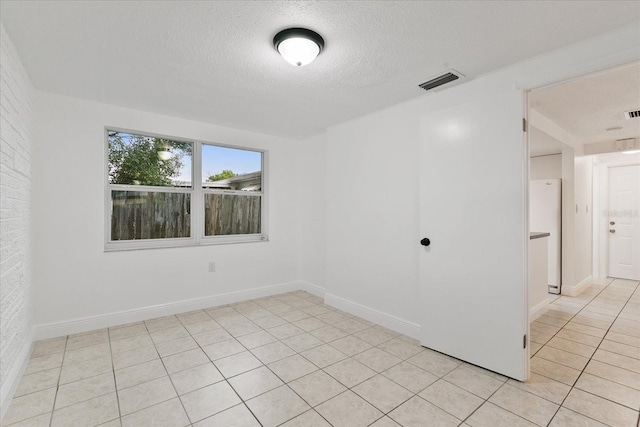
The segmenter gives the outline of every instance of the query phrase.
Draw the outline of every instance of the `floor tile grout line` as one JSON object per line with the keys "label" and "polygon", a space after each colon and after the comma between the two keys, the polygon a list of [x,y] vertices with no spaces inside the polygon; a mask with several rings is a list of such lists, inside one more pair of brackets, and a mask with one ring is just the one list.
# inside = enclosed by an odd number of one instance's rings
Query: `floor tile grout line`
{"label": "floor tile grout line", "polygon": [[[587,303],[574,314],[560,329],[559,331],[554,334],[551,339],[547,340],[545,344],[542,345],[540,349],[548,345],[550,347],[554,348],[550,345],[549,345],[549,341],[559,333],[564,327],[568,323],[572,320],[579,316],[580,313],[589,308],[590,304],[598,298],[609,286],[609,285],[614,282],[612,281],[591,298],[588,303]],[[345,355],[347,358],[342,360],[352,359],[357,355],[372,349],[375,348],[387,353],[383,348],[380,348],[380,346],[399,337],[402,337],[402,335],[393,335],[388,339],[383,342],[379,343],[378,343],[370,348],[362,351],[353,355]],[[597,348],[595,348],[596,350],[599,349],[606,335],[610,330],[614,322],[623,317],[620,317],[620,316],[629,302],[633,296],[633,291],[629,297],[628,297],[626,302],[623,306],[618,312],[618,314],[615,318],[612,324],[606,332],[604,337],[601,338]],[[256,323],[253,321],[258,319],[263,318],[262,317],[254,319],[253,320],[244,315],[246,314],[244,313],[249,313],[255,310],[250,310],[243,313],[241,312],[236,312],[246,318],[249,321],[255,324],[260,330],[256,332],[264,331],[268,333],[270,332],[267,329]],[[356,333],[360,332],[365,330],[376,329],[380,330],[384,332],[384,330],[377,327],[380,325],[372,324],[367,324],[365,328],[363,330],[350,333],[345,337],[341,337],[344,338],[351,336],[355,336]],[[416,368],[421,369],[419,366],[413,365],[413,363],[407,361],[410,359],[416,355],[414,355],[407,358],[406,358],[395,356],[395,354],[391,354],[396,357],[400,360],[397,364],[393,365],[394,366],[401,363],[406,362],[412,365],[418,367]],[[254,349],[249,349],[245,346],[239,341],[236,339],[241,336],[247,335],[249,334],[241,334],[243,335],[238,335],[238,337],[232,335],[232,338],[239,342],[249,353],[255,356],[252,350],[261,347],[261,346],[253,348]],[[333,342],[337,340],[333,340],[328,342],[321,340],[322,342],[323,343],[318,346],[327,345],[328,345],[334,348],[331,344]],[[315,336],[311,333],[318,328],[307,331],[306,330],[302,332],[310,335]],[[326,312],[315,315],[309,315],[308,319],[309,318],[317,318],[317,316],[328,313]],[[301,309],[305,308],[307,307],[293,307],[292,305],[293,309],[292,311],[296,310],[301,311]],[[315,305],[321,305],[324,303],[320,302],[316,302],[308,307],[312,307]],[[196,348],[203,350],[202,345],[196,341],[197,346]],[[209,361],[215,366],[215,362],[205,353]],[[374,377],[378,375],[382,375],[384,376],[382,372],[378,372],[374,370],[375,374]],[[335,323],[326,323],[328,324],[322,327],[324,327],[329,326],[334,327]],[[112,361],[112,370],[114,376],[115,374],[115,368],[113,365],[113,358]],[[187,331],[193,340],[194,336],[187,328]],[[61,371],[59,375],[58,383],[57,387],[59,387],[59,382],[62,371],[62,367],[61,366]],[[282,342],[283,340],[276,337],[275,336],[276,340],[276,341],[273,342]],[[507,382],[506,380],[498,389],[502,389]],[[414,396],[418,396],[419,393],[414,393],[410,391],[412,393],[412,397],[408,398],[410,399]],[[186,325],[178,318],[182,326],[186,329]],[[156,351],[156,353],[158,352],[157,347],[155,342],[153,342],[154,347]],[[438,377],[438,380],[442,378],[445,382],[444,378],[447,374]],[[64,352],[63,357],[63,361],[66,354],[67,349],[66,346]],[[304,358],[300,353],[293,349],[292,349],[294,352]],[[263,310],[269,311],[268,308],[260,306]],[[282,318],[283,320],[287,320],[274,313],[272,313],[273,315]],[[150,333],[146,327],[146,322],[145,325],[145,329],[147,329],[147,334],[151,335],[150,334]],[[291,388],[287,382],[283,383],[288,386],[290,390]],[[383,417],[387,415],[390,411],[386,413],[383,412]],[[211,317],[203,308],[203,312],[205,312],[211,319]],[[282,325],[288,324],[293,324],[292,322],[286,321],[288,323],[286,323]],[[619,356],[624,356],[624,355],[613,352],[610,353],[621,355]],[[109,346],[111,350],[111,340],[109,340]],[[347,389],[351,390],[358,385],[354,385],[355,386]],[[225,327],[221,325],[219,326],[226,331]],[[164,362],[162,361],[163,357],[159,357],[161,360],[164,367]],[[575,386],[575,381],[573,386],[570,386],[572,390]],[[487,399],[485,399],[485,403],[486,402],[491,398],[491,396]],[[224,376],[223,375],[224,380],[228,383],[228,379],[224,378]],[[349,318],[344,320],[352,319],[354,318],[353,316]],[[263,364],[260,366],[268,366],[263,363],[260,361]],[[168,373],[167,374],[170,378],[171,379],[173,385],[173,381]],[[370,404],[372,403],[370,401],[369,403],[366,399],[362,398],[366,401]],[[593,328],[600,329],[602,328],[597,327],[597,326]],[[255,301],[253,300],[248,300],[250,301],[255,303]],[[228,306],[220,306],[223,307],[232,307],[227,305]],[[602,362],[600,363],[609,364],[606,362]],[[592,327],[594,326],[588,325],[584,325],[587,326]],[[335,362],[332,364],[338,363],[341,361],[337,361],[339,362]],[[340,350],[336,348],[337,352],[338,351],[342,351]],[[588,361],[592,360],[591,356]],[[84,346],[82,347],[78,347],[81,348],[86,347],[88,346]],[[633,318],[628,320],[633,321]],[[169,328],[163,328],[165,329],[160,329],[162,330],[167,329]],[[65,337],[68,339],[69,337],[70,336]],[[164,357],[168,357],[170,355],[168,355]],[[458,365],[462,367],[462,364]],[[581,373],[584,372],[584,368]],[[116,388],[116,394],[117,392],[117,386]],[[243,403],[245,401],[241,399]],[[303,351],[303,352],[308,350],[308,349]],[[559,349],[560,350],[564,351],[565,350]],[[166,370],[166,365],[165,367],[165,372]],[[319,369],[323,371],[325,370],[321,369]],[[237,375],[241,375],[242,373],[241,373]],[[115,381],[115,376],[114,378],[114,383]],[[401,386],[402,387],[403,386],[399,384],[399,386]],[[244,373],[249,371],[247,371],[243,372]],[[357,320],[357,316],[355,317]],[[216,320],[212,318],[214,321]],[[145,322],[141,322],[139,323],[143,323]],[[548,326],[552,326],[554,325],[550,325]],[[175,390],[175,386],[174,384],[174,388]],[[403,404],[401,402],[401,404],[399,406]],[[314,410],[316,409],[311,408]],[[421,352],[425,350],[420,351]],[[637,289],[637,284],[636,287]],[[542,323],[544,322],[539,322]],[[156,332],[158,331],[153,331]],[[337,338],[340,339],[342,338]],[[144,363],[146,362],[141,362]],[[609,365],[612,366],[614,365]],[[388,368],[389,369],[392,367]],[[458,368],[453,368],[456,369]],[[623,369],[625,368],[620,368]],[[295,389],[294,392],[295,394]],[[57,395],[57,390],[56,393]],[[423,399],[425,398],[420,398]],[[616,403],[618,402],[613,402]],[[52,412],[53,414],[53,409]],[[594,351],[595,354],[595,350]]]}
{"label": "floor tile grout line", "polygon": [[[550,424],[560,408],[561,408],[561,405],[555,402],[553,402],[541,396],[539,396],[526,390],[519,388],[520,390],[524,392],[532,395],[538,398],[546,401],[558,406],[554,413],[550,418],[546,425],[548,426]],[[512,411],[499,405],[498,403],[490,402],[489,402],[507,411],[519,416],[527,421],[531,423],[536,424],[535,422],[524,417],[520,415],[516,414]],[[505,384],[505,385],[508,384],[508,380]],[[515,387],[516,386],[510,385],[511,387]]]}
{"label": "floor tile grout line", "polygon": [[[109,354],[111,361],[111,368],[112,368],[111,372],[113,376],[113,380],[116,398],[116,402],[118,413],[118,419],[121,425],[122,414],[120,404],[120,400],[118,392],[118,386],[115,373],[115,367],[113,363],[113,356],[111,344],[111,340],[109,339],[108,343],[109,347]],[[110,334],[108,330],[107,329],[107,334],[110,338]]]}
{"label": "floor tile grout line", "polygon": [[51,415],[49,418],[49,427],[53,426],[53,414],[56,409],[56,401],[58,398],[58,392],[60,389],[60,378],[62,378],[62,369],[64,369],[64,356],[67,351],[67,344],[69,341],[69,335],[66,335],[64,343],[64,349],[62,355],[62,360],[60,363],[60,371],[58,374],[58,382],[56,385],[56,393],[53,399],[53,404],[51,408]]}
{"label": "floor tile grout line", "polygon": [[[316,411],[315,410],[313,406],[312,406],[289,385],[289,383],[294,381],[300,378],[302,378],[306,375],[304,375],[289,382],[284,381],[281,377],[277,375],[277,373],[272,370],[268,365],[263,363],[260,367],[254,369],[252,370],[258,369],[263,366],[267,368],[270,372],[278,378],[283,384],[273,389],[266,391],[265,392],[255,396],[253,396],[249,399],[245,400],[241,398],[246,407],[247,407],[255,418],[258,419],[258,418],[253,412],[247,404],[247,401],[251,400],[276,389],[285,386],[309,406],[309,409],[300,414],[298,414],[292,418],[286,420],[279,424],[277,425],[281,425],[288,422],[309,411],[315,411],[320,416],[324,419],[324,417]],[[299,355],[304,358],[305,357],[299,354],[299,353],[292,349],[291,350],[295,352],[295,354]],[[310,375],[316,372],[318,372],[318,370],[323,370],[320,368],[312,373],[306,374]],[[245,373],[251,371],[247,371],[240,374],[237,375],[241,375]],[[253,352],[250,351],[252,350],[247,350],[252,354],[253,356]],[[302,333],[309,333],[309,331],[305,331]],[[281,342],[280,338],[279,340],[275,342]],[[257,421],[262,425],[259,420]],[[275,361],[271,363],[275,363],[277,361]],[[284,359],[285,358],[281,358],[280,360]],[[310,360],[309,362],[313,364]],[[291,323],[289,322],[289,324],[293,324]],[[316,366],[317,368],[317,365],[313,365]]]}
{"label": "floor tile grout line", "polygon": [[249,411],[256,421],[261,427],[264,427],[264,424],[260,421],[256,415],[251,409],[247,403],[246,401],[241,399],[241,405],[242,405]]}
{"label": "floor tile grout line", "polygon": [[[222,375],[223,379],[232,389],[240,399],[243,404],[247,407],[254,417],[254,418],[258,419],[256,415],[251,410],[246,403],[246,401],[241,397],[237,391],[229,381],[228,382],[229,378],[233,378],[237,376],[241,375],[247,372],[258,369],[263,366],[267,367],[273,374],[283,382],[283,385],[287,385],[288,387],[288,383],[283,381],[280,377],[278,377],[276,373],[272,371],[269,367],[260,360],[260,362],[263,364],[259,367],[257,367],[253,369],[251,369],[230,377],[225,377],[219,370],[215,365],[215,361],[211,360],[211,359],[202,348],[198,342],[196,340],[196,342],[201,350],[207,357],[210,361]],[[244,345],[241,341],[237,340],[237,338],[241,336],[250,335],[251,333],[242,335],[236,337],[232,335],[237,342],[239,342],[240,345],[244,347],[246,351],[247,351],[255,357],[255,356],[251,350]],[[251,322],[255,324],[255,322],[242,314],[243,313],[237,312],[246,318]],[[266,332],[269,333],[266,330],[259,325],[256,324],[261,330]],[[260,394],[252,397],[252,399],[257,397],[268,392],[268,391],[265,392]],[[228,333],[230,332],[228,330],[227,332],[223,325],[219,325]],[[188,331],[192,338],[194,338],[190,331],[186,330]],[[288,388],[291,390],[295,393],[295,390],[292,390],[291,387]],[[280,340],[276,338],[278,340],[275,342],[279,342]],[[264,309],[268,311],[268,309],[264,308],[262,309]],[[257,421],[262,425],[259,420]],[[227,357],[230,357],[234,355],[231,355]],[[309,404],[310,408],[312,407]],[[271,313],[274,315],[276,314]],[[290,325],[290,322],[286,322],[289,323]],[[212,416],[215,415],[214,413]],[[311,317],[313,317],[312,315]],[[213,320],[215,320],[214,318]],[[259,332],[258,330],[257,332]],[[280,358],[279,360],[281,360]],[[205,387],[207,387],[206,385]],[[270,389],[269,391],[271,391]],[[302,398],[301,396],[300,398]],[[250,398],[249,400],[251,400]],[[227,409],[229,409],[228,407]],[[206,314],[206,311],[205,312]],[[297,352],[296,353],[297,355]],[[303,400],[304,402],[304,399]]]}
{"label": "floor tile grout line", "polygon": [[[123,417],[121,409],[118,384],[115,375],[115,370],[116,372],[115,366],[113,362],[113,355],[112,348],[111,339],[109,339],[109,348],[111,353],[110,354],[112,362],[112,369],[114,377],[114,382],[116,390],[116,399],[118,408],[119,418],[120,423],[122,423],[122,419]],[[144,325],[145,329],[147,332],[148,335],[149,333],[148,329],[147,327],[143,320],[142,324]],[[109,338],[110,336],[110,330],[109,332]],[[155,350],[155,346],[154,344],[154,348]],[[156,351],[157,353],[157,348]],[[147,362],[142,362],[145,363]],[[132,365],[135,366],[137,365]]]}
{"label": "floor tile grout line", "polygon": [[[399,335],[396,335],[392,336],[387,340],[378,344],[379,345],[381,345],[396,338],[396,336],[400,336]],[[375,328],[375,325],[368,325],[364,330],[372,328]],[[312,329],[311,331],[307,331],[307,333],[313,332]],[[406,359],[401,359],[401,362],[398,363],[400,363]],[[357,331],[353,333],[356,333],[361,331]],[[385,350],[379,349],[383,351]],[[153,331],[156,332],[158,331]],[[154,345],[155,347],[155,342]],[[330,343],[325,343],[328,344]],[[375,347],[370,347],[373,348]],[[363,350],[366,351],[368,350]],[[146,362],[141,362],[144,363]],[[167,327],[166,329],[168,329]],[[262,329],[264,329],[263,327]],[[323,345],[322,343],[321,345]],[[377,372],[376,374],[378,374]]]}
{"label": "floor tile grout line", "polygon": [[[158,354],[161,363],[162,363],[168,378],[171,383],[177,398],[181,405],[187,418],[192,425],[194,421],[191,418],[191,417],[187,411],[183,401],[182,402],[182,397],[175,386],[174,381],[167,369],[164,359],[158,352],[157,345],[161,343],[156,343],[152,337],[153,344],[155,349]],[[195,339],[192,333],[187,329],[185,324],[180,319],[177,315],[173,315],[184,329],[186,330],[190,338],[196,342],[198,349],[203,352],[209,361],[215,367],[218,372],[222,376],[222,380],[214,383],[215,384],[225,381],[232,389],[237,396],[237,393],[226,379],[215,365],[213,362]],[[185,394],[185,395],[212,385],[210,384],[197,389],[192,390]],[[184,353],[193,349],[189,349],[182,352],[175,353],[170,355],[166,355],[165,357],[169,357],[178,354]],[[183,370],[174,372],[173,374],[187,370],[192,368],[188,368]],[[168,328],[155,331],[153,332],[157,332],[163,330],[170,329],[172,328]],[[204,309],[202,311],[210,317],[211,317]],[[212,414],[209,416],[213,416],[216,414]],[[215,321],[215,319],[211,318],[211,319]],[[220,324],[217,321],[216,324]],[[167,401],[173,399],[173,398],[167,400]],[[229,409],[228,407],[224,410]],[[171,339],[167,341],[172,341]],[[198,422],[200,421],[202,420],[198,420]],[[146,321],[145,326],[146,328]],[[176,338],[179,339],[181,338]],[[241,401],[242,403],[242,398]],[[147,408],[142,408],[145,409]]]}
{"label": "floor tile grout line", "polygon": [[[227,383],[227,384],[233,391],[240,400],[240,403],[229,408],[226,408],[220,411],[209,416],[204,418],[205,419],[212,417],[220,413],[237,406],[241,404],[244,405],[251,414],[258,422],[261,426],[262,425],[256,416],[251,410],[246,403],[246,401],[242,398],[238,392],[229,381],[229,378],[232,378],[236,376],[228,377],[228,378],[224,376],[220,370],[215,364],[215,363],[204,350],[200,344],[196,341],[194,335],[186,327],[182,321],[178,317],[178,320],[187,331],[190,337],[195,341],[198,346],[198,348],[202,351],[209,361],[207,364],[211,363],[222,378],[221,380],[214,383],[213,384],[217,384],[223,381]],[[182,399],[176,388],[170,373],[166,372],[173,386],[177,396],[190,422],[194,423],[193,422],[182,401]],[[212,383],[188,392],[183,394],[185,395],[204,388],[209,387]],[[247,372],[261,368],[259,367],[243,372],[235,376],[241,375]],[[193,368],[188,368],[180,371],[174,372],[174,374],[180,372]],[[248,351],[249,351],[240,341],[236,340]],[[223,330],[225,327],[216,322]],[[203,312],[207,314],[210,318],[211,316],[206,312],[203,308]],[[160,356],[160,358],[163,364],[165,363]],[[201,419],[197,422],[202,421]],[[212,317],[211,319],[215,321]],[[197,366],[202,366],[201,364]],[[228,333],[228,331],[224,330]],[[165,368],[166,371],[166,365]]]}
{"label": "floor tile grout line", "polygon": [[[160,363],[162,363],[164,369],[176,395],[175,398],[177,398],[180,403],[185,414],[190,423],[193,424],[191,417],[187,411],[183,401],[176,387],[173,379],[169,373],[167,369],[166,365],[163,359],[160,355],[156,346],[156,351],[159,357]],[[168,401],[173,399],[173,397],[167,400]],[[143,408],[142,410],[147,408]],[[155,348],[155,343],[154,346]],[[180,372],[182,371],[177,371]]]}
{"label": "floor tile grout line", "polygon": [[62,375],[62,371],[64,368],[64,359],[66,355],[67,348],[69,336],[67,335],[65,340],[65,344],[63,352],[63,354],[60,366],[60,372],[58,376],[58,381],[56,385],[56,391],[51,411],[50,424],[49,422],[50,427],[52,426],[53,422],[53,418],[55,410],[56,403],[60,386],[60,380]]}
{"label": "floor tile grout line", "polygon": [[[551,423],[556,416],[560,409],[560,408],[564,407],[564,404],[566,400],[571,393],[576,387],[576,385],[586,369],[595,354],[608,333],[622,311],[637,289],[639,285],[636,285],[636,287],[623,306],[607,331],[603,337],[600,341],[594,352],[587,363],[571,386],[571,388],[563,399],[558,408],[549,422],[547,426]],[[597,297],[614,283],[615,283],[615,279],[613,279],[599,292],[591,299],[589,303],[584,306],[574,317],[578,315],[584,308],[588,307],[591,302],[595,300]],[[610,400],[605,398],[604,399],[617,404],[620,405],[619,403]],[[594,419],[584,414],[580,414],[592,419]],[[578,389],[578,390],[585,391],[580,389]],[[590,394],[594,395],[591,392]],[[603,397],[597,396],[601,398]],[[569,409],[571,408],[566,408]]]}
{"label": "floor tile grout line", "polygon": [[[171,374],[167,373],[176,393],[177,396],[189,421],[193,424],[191,417],[187,411],[182,400],[182,396],[193,392],[199,390],[203,389],[212,385],[217,384],[223,381],[229,386],[240,400],[242,405],[243,403],[254,417],[257,421],[257,417],[253,413],[245,402],[229,381],[227,377],[223,374],[215,363],[206,352],[200,344],[195,338],[193,334],[188,330],[182,321],[178,317],[178,320],[182,325],[185,329],[189,335],[196,343],[198,348],[205,356],[214,367],[221,376],[222,380],[185,393],[181,396],[176,388],[172,378],[171,379]],[[206,309],[201,310],[206,314],[219,325],[224,330],[229,333],[226,329],[205,311]],[[216,415],[227,410],[231,408],[225,408],[223,410],[213,414],[205,418],[205,419]],[[237,342],[242,346],[246,348],[241,342],[236,339]],[[160,358],[164,366],[164,361],[162,357]],[[183,371],[178,371],[173,373],[175,374]],[[191,369],[192,368],[188,368],[184,370]],[[196,422],[202,421],[201,419]],[[259,421],[258,419],[259,424],[262,425]],[[165,369],[166,371],[166,364]]]}
{"label": "floor tile grout line", "polygon": [[490,402],[490,400],[503,386],[509,382],[507,380],[499,387],[493,392],[492,392],[490,396],[485,399],[483,403],[476,408],[462,421],[463,424],[467,422],[480,408],[484,406],[488,403],[508,412],[528,422],[532,422],[519,415],[514,413],[511,411],[496,404],[497,403]]}
{"label": "floor tile grout line", "polygon": [[[594,300],[615,280],[611,280],[607,285],[596,294],[579,310],[574,314],[572,316],[563,327],[562,327],[555,333],[543,344],[541,348],[545,346],[550,341],[555,337],[556,337],[558,333],[564,329],[566,325],[567,324],[572,320]],[[555,300],[556,301],[560,299],[560,297]],[[580,331],[576,331],[574,332],[578,332]],[[604,339],[604,337],[600,339]],[[537,353],[540,349],[536,352]],[[589,334],[584,334],[587,335]]]}
{"label": "floor tile grout line", "polygon": [[[640,372],[634,371],[620,366],[614,365],[610,363],[596,359],[590,359],[590,361],[593,360],[600,363],[620,369],[628,372],[640,375]],[[610,352],[610,353],[625,357],[629,357],[615,353]],[[612,380],[608,380],[614,382],[621,385],[625,385],[618,382]],[[635,360],[639,360],[630,357],[628,358]],[[600,377],[599,376],[594,374],[589,374],[596,376]],[[634,388],[634,387],[626,386],[627,387],[636,389]],[[639,390],[640,392],[640,388],[635,390]],[[608,350],[604,350],[602,351],[606,351]]]}
{"label": "floor tile grout line", "polygon": [[[315,408],[311,406],[303,397],[298,395],[298,393],[289,386],[289,383],[294,381],[297,379],[291,380],[293,381],[287,382],[283,381],[283,379],[279,377],[276,373],[272,371],[268,365],[264,364],[261,366],[266,366],[271,372],[283,382],[283,385],[287,385],[290,390],[291,390],[297,395],[310,406],[311,409]],[[296,351],[292,349],[294,352],[304,358],[317,367],[318,367],[318,370],[308,374],[307,375],[310,375],[318,371],[319,370],[324,372],[323,368],[321,368],[316,365],[299,352]],[[323,328],[324,326],[322,327],[307,331],[305,331],[303,332],[313,336],[312,332],[315,330]],[[320,340],[324,342],[323,343],[315,347],[312,348],[315,348],[324,345],[329,345],[331,344],[322,340]],[[381,345],[391,340],[395,339],[395,337],[391,337],[389,340],[385,340],[385,341],[379,344],[380,345]],[[369,329],[375,327],[375,325],[371,326],[370,326],[362,330],[364,330]],[[345,360],[352,357],[345,354],[346,358],[341,360]],[[250,349],[247,350],[252,354],[254,353]],[[332,364],[327,366],[327,367],[339,362],[341,361],[338,361]],[[257,396],[253,396],[252,399],[258,397],[259,395],[255,395]],[[245,373],[250,371],[246,371],[242,373],[237,375],[243,375],[241,374]],[[375,371],[373,371],[377,373],[375,374],[378,375],[382,374]],[[352,389],[347,387],[347,390],[344,391],[351,390]],[[401,362],[397,362],[400,363],[405,360],[403,360],[401,358]],[[367,403],[371,404],[372,406],[372,403],[367,401]],[[315,318],[316,317],[312,315],[309,317],[313,317]],[[305,351],[312,350],[310,349],[306,349],[308,350],[303,350]],[[260,395],[261,395],[268,392],[268,391],[261,394]],[[350,334],[346,336],[349,336],[354,334]],[[305,375],[303,375],[303,376],[299,378],[303,378]],[[265,329],[261,327],[264,331]],[[370,348],[376,348],[374,347],[376,346],[372,347]],[[379,349],[382,351],[385,351],[381,349]],[[259,367],[254,369],[259,369]],[[327,400],[329,400],[333,398],[333,397],[329,399]],[[357,331],[356,333],[359,332],[361,331]],[[368,380],[364,380],[363,382],[366,381]],[[328,326],[332,326],[334,325],[330,325]],[[278,341],[282,341],[280,340],[278,339]],[[322,312],[320,315],[323,314]],[[333,348],[335,347],[330,346]],[[336,349],[336,350],[340,351],[337,349]],[[358,386],[360,384],[359,382]],[[345,337],[340,337],[343,338]],[[366,351],[368,350],[363,350]],[[278,359],[281,360],[283,359]],[[397,365],[392,365],[395,366]],[[338,393],[341,394],[343,393]]]}
{"label": "floor tile grout line", "polygon": [[[541,359],[543,359],[547,361],[552,362],[561,366],[569,368],[576,370],[580,370],[585,368],[578,368],[547,358],[543,356],[537,356]],[[583,357],[581,358],[588,359],[586,363],[587,363],[592,359],[589,357],[583,356],[573,353],[570,352],[566,350],[556,348],[552,346],[549,346],[549,348],[566,353],[572,356]],[[536,356],[543,348],[548,346],[548,344],[545,344],[545,346],[536,352]]]}
{"label": "floor tile grout line", "polygon": [[[559,332],[563,330],[566,325],[567,324],[581,313],[585,309],[603,292],[613,283],[614,283],[615,279],[612,279],[609,283],[596,294],[577,312],[566,322],[564,326],[559,329],[549,340],[538,349],[534,355],[544,348]],[[549,400],[531,393],[529,393],[534,395],[557,405],[558,405],[558,408],[553,415],[547,425],[551,423],[557,414],[559,410],[563,407],[564,402],[568,396],[575,387],[575,385],[582,374],[586,368],[587,364],[592,360],[593,355],[597,350],[604,339],[604,338],[608,332],[608,329],[605,334],[600,340],[599,346],[595,348],[594,352],[587,363],[571,386],[570,390],[559,405],[557,403],[549,401]],[[612,323],[611,327],[617,318],[617,316]],[[559,362],[550,361],[554,363],[558,363]],[[629,300],[633,294],[629,296]],[[619,313],[623,310],[624,306],[623,307]],[[559,299],[557,297],[554,301]],[[536,373],[536,375],[542,375],[537,373]],[[562,366],[566,366],[561,364],[560,364]],[[527,392],[529,391],[523,390]],[[549,378],[552,380],[554,379]],[[615,403],[620,404],[616,402]],[[625,305],[626,307],[626,302]],[[547,360],[549,359],[544,359]],[[556,381],[558,380],[553,380]],[[607,400],[609,399],[604,399]],[[625,405],[620,405],[623,406]],[[501,408],[504,409],[506,408]]]}

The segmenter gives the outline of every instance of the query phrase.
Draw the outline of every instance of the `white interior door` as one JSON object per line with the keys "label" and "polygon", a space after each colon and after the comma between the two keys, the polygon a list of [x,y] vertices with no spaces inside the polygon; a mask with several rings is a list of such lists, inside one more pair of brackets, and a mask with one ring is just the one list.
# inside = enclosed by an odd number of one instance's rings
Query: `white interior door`
{"label": "white interior door", "polygon": [[500,95],[483,98],[474,102],[425,114],[421,119],[420,225],[422,236],[430,239],[430,245],[422,248],[420,255],[420,320],[422,345],[516,379],[525,380],[528,376],[528,349],[524,349],[523,340],[528,329],[527,290],[527,250],[529,239],[526,225],[528,204],[526,192],[528,155],[522,125],[524,105],[522,92],[513,90]]}
{"label": "white interior door", "polygon": [[633,280],[640,280],[640,221],[639,217],[640,205],[640,165],[632,166],[610,167],[609,172],[609,210],[608,214],[609,228],[609,276]]}

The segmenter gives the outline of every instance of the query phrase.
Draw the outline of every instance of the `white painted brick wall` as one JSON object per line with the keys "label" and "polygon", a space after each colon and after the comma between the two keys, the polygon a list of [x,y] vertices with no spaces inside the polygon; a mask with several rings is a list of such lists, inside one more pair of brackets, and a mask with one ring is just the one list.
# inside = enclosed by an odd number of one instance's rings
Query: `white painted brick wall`
{"label": "white painted brick wall", "polygon": [[1,26],[0,89],[0,384],[3,391],[9,388],[6,382],[16,380],[8,377],[9,373],[22,363],[21,356],[32,337],[33,317],[31,227],[32,161],[32,87],[15,49],[4,28]]}

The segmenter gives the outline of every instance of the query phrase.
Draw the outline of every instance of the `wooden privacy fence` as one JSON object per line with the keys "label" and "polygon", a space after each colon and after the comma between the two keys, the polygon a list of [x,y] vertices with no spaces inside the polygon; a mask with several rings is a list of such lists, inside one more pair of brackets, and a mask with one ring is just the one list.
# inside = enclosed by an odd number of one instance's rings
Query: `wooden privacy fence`
{"label": "wooden privacy fence", "polygon": [[243,234],[257,234],[261,232],[261,196],[252,196],[221,194],[205,194],[205,236]]}
{"label": "wooden privacy fence", "polygon": [[121,191],[112,191],[111,240],[128,240],[191,237],[190,223],[190,193],[151,192]]}
{"label": "wooden privacy fence", "polygon": [[[112,191],[111,241],[187,237],[191,236],[191,219],[190,210],[191,194],[185,193],[124,191]],[[205,216],[205,236],[241,234],[259,234],[261,230],[261,196],[253,196],[218,194],[204,194]]]}

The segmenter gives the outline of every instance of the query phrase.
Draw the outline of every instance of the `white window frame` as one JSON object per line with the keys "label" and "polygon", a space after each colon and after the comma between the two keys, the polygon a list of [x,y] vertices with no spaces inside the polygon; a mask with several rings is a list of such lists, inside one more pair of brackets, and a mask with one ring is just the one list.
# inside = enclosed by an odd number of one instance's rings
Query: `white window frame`
{"label": "white window frame", "polygon": [[[105,196],[104,213],[105,251],[116,251],[161,248],[190,247],[197,246],[268,241],[268,151],[245,146],[238,146],[207,141],[165,135],[110,126],[104,126],[104,170]],[[192,155],[191,188],[167,187],[135,185],[113,184],[109,183],[109,131],[114,131],[189,143],[193,144]],[[191,210],[190,220],[191,236],[182,238],[170,238],[123,240],[111,240],[112,191],[160,192],[183,193],[191,194],[190,206]],[[262,153],[262,172],[261,191],[221,190],[202,188],[202,145],[207,145],[258,152]],[[226,194],[256,197],[261,197],[261,234],[244,234],[213,236],[204,236],[204,200],[205,194]]]}

